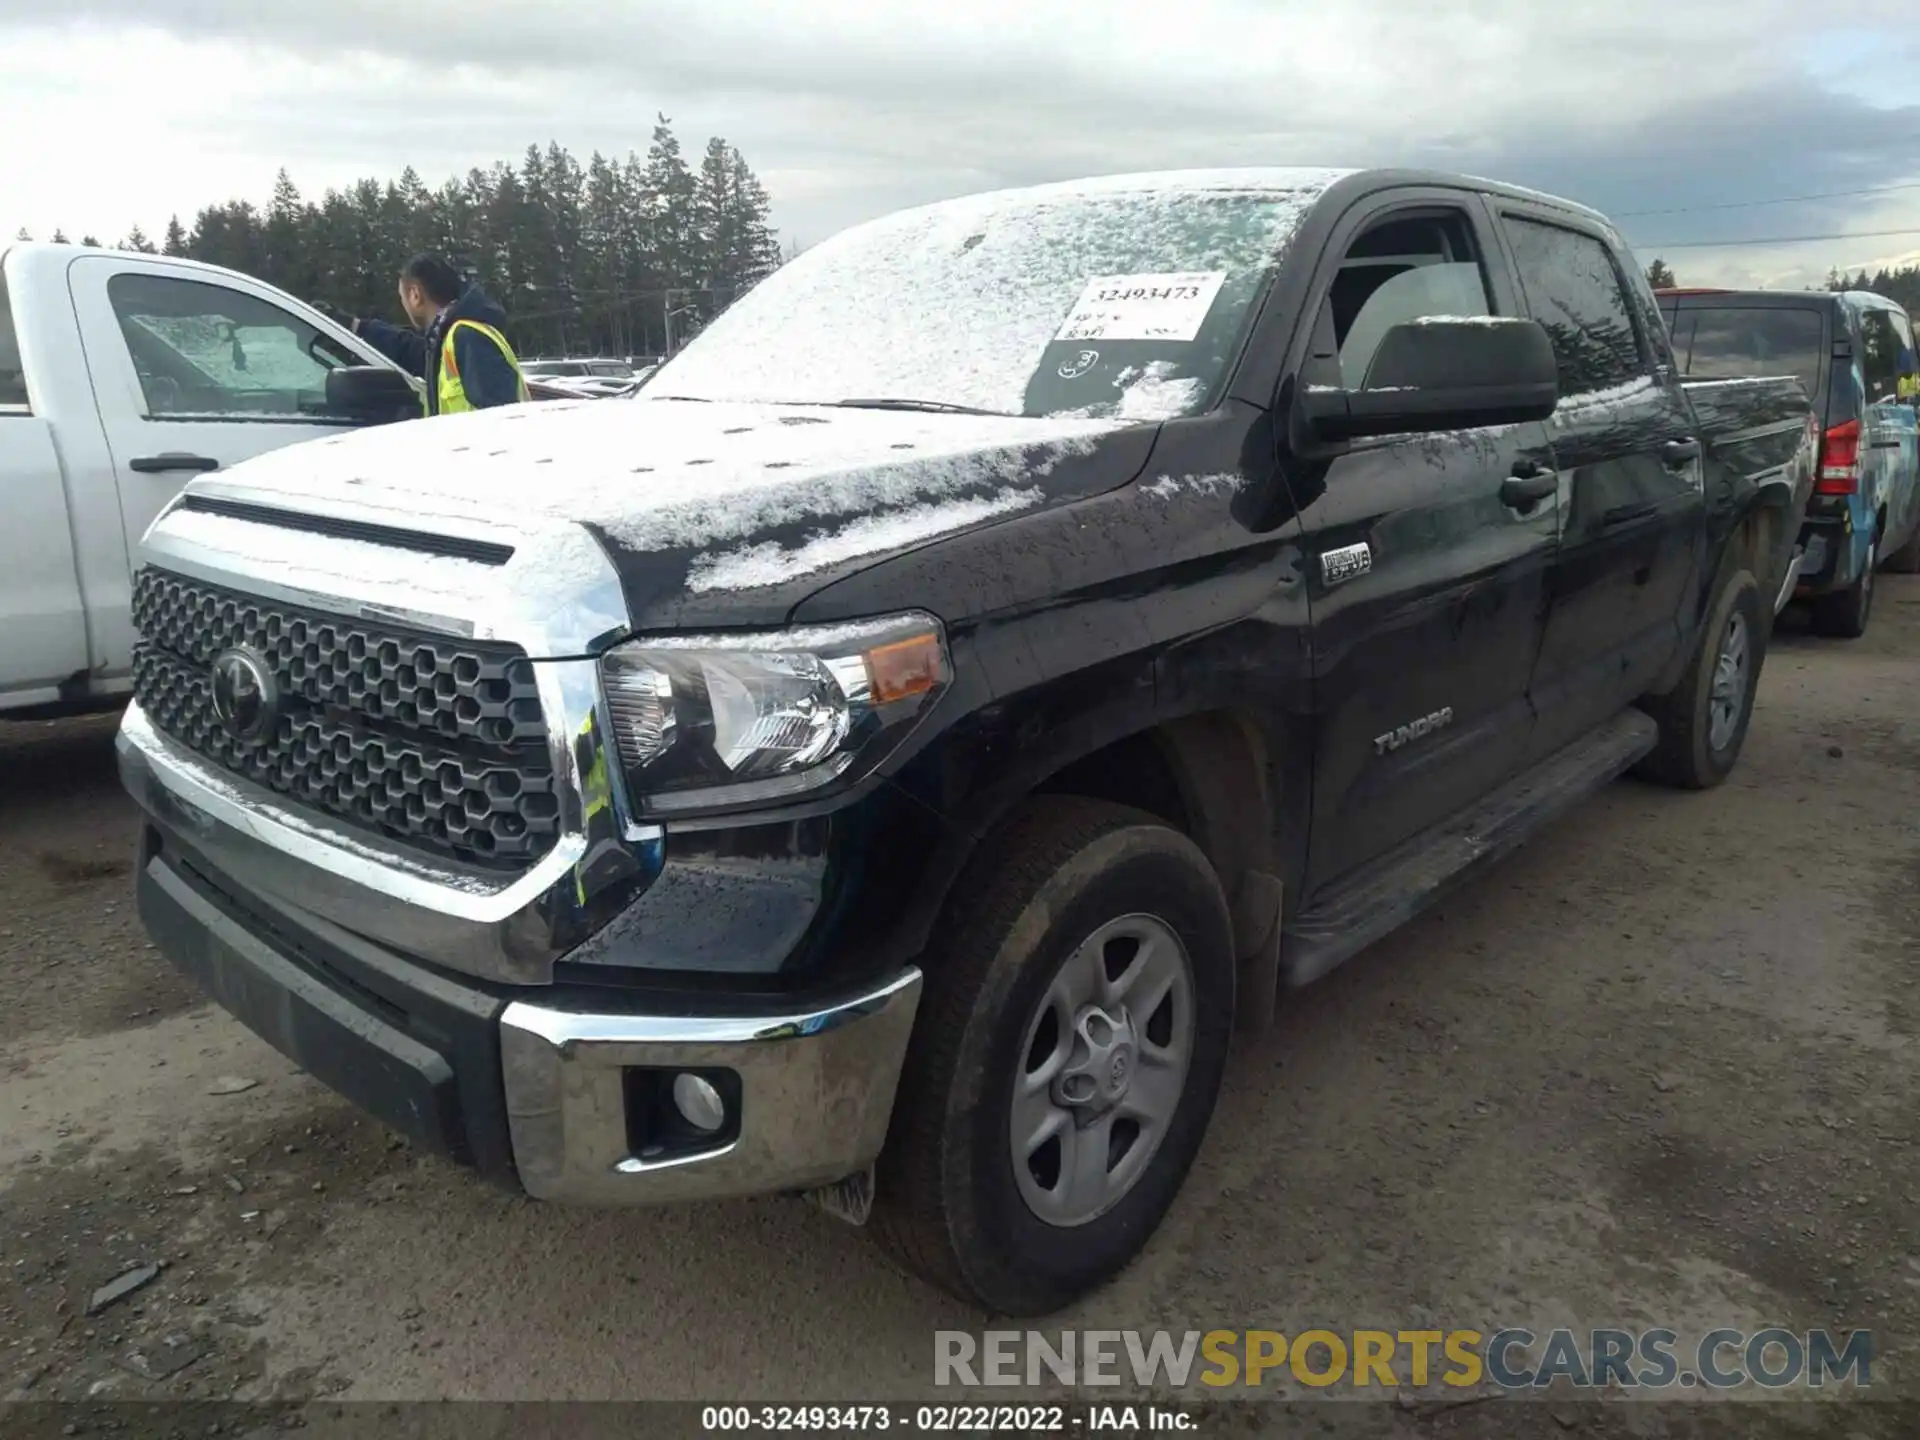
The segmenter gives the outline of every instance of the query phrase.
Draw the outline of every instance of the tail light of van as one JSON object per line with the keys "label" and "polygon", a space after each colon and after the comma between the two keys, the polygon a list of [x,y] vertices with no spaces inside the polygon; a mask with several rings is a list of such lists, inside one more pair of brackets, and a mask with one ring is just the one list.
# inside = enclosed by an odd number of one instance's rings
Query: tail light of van
{"label": "tail light of van", "polygon": [[1860,474],[1859,455],[1862,427],[1857,419],[1827,429],[1824,434],[1815,491],[1822,495],[1842,496],[1854,494],[1858,490]]}

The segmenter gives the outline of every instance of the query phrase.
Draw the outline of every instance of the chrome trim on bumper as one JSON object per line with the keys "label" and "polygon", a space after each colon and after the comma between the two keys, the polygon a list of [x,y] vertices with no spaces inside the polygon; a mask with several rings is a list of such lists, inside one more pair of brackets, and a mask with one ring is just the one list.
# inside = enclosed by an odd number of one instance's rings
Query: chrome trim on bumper
{"label": "chrome trim on bumper", "polygon": [[[911,967],[877,988],[850,1000],[808,1011],[750,1018],[586,1015],[517,1002],[500,1019],[502,1065],[514,1160],[523,1187],[536,1198],[585,1204],[627,1205],[810,1189],[842,1179],[872,1163],[882,1147],[921,989],[921,973]],[[742,1103],[738,1137],[705,1151],[656,1162],[630,1153],[623,1068],[731,1068],[741,1079]]]}
{"label": "chrome trim on bumper", "polygon": [[522,873],[503,873],[450,863],[290,806],[282,796],[233,776],[158,730],[136,702],[128,707],[116,744],[122,781],[145,812],[189,838],[224,873],[246,889],[336,918],[345,928],[383,945],[469,975],[512,983],[547,983],[554,961],[597,929],[594,907],[629,899],[659,874],[665,855],[662,831],[632,824],[610,779],[618,772],[601,724],[596,661],[536,662],[561,810],[561,834],[553,849]]}

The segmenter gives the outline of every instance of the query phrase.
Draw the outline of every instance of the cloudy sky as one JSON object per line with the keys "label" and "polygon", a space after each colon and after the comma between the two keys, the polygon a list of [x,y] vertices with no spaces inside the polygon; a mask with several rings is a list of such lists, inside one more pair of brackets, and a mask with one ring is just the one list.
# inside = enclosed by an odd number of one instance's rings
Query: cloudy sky
{"label": "cloudy sky", "polygon": [[[578,154],[644,149],[655,112],[665,111],[690,152],[716,132],[738,145],[771,189],[782,232],[805,243],[895,206],[983,188],[1119,170],[1219,164],[1433,164],[1497,176],[1582,199],[1615,215],[1646,258],[1663,253],[1684,281],[1780,284],[1920,253],[1920,14],[1888,0],[1557,0],[1180,0],[1176,3],[985,0],[936,5],[917,0],[316,0],[0,0],[0,229],[117,238],[135,221],[157,235],[170,215],[236,196],[263,202],[283,164],[307,193],[412,165],[431,183],[554,138]],[[1680,249],[1687,241],[1765,242]],[[1841,232],[1856,238],[1778,243]]]}

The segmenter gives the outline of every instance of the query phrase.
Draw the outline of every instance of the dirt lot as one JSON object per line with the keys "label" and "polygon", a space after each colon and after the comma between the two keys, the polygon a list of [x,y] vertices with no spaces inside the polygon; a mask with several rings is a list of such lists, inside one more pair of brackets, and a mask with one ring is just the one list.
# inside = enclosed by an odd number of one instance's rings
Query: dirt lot
{"label": "dirt lot", "polygon": [[[1275,1034],[1237,1054],[1206,1150],[1167,1226],[1126,1277],[1051,1325],[1114,1328],[1629,1326],[1872,1327],[1875,1392],[1916,1397],[1913,1339],[1920,1331],[1920,1166],[1913,1115],[1920,1008],[1912,961],[1920,923],[1920,580],[1889,577],[1871,636],[1856,644],[1816,641],[1790,623],[1776,641],[1746,754],[1731,784],[1704,797],[1617,783],[1486,881],[1297,999]],[[111,721],[0,728],[0,1397],[909,1399],[928,1395],[936,1328],[982,1329],[983,1319],[890,1271],[853,1231],[792,1200],[638,1213],[571,1213],[525,1203],[400,1145],[200,1000],[143,941],[128,891],[131,813],[111,774]],[[1666,1433],[1702,1406],[1615,1406],[1627,1419],[1501,1403],[1430,1414],[1399,1406],[1320,1406],[1379,1433]],[[1744,1405],[1735,1433],[1920,1434],[1890,1405]],[[82,1313],[93,1290],[140,1262],[165,1266],[147,1286],[93,1318]]]}

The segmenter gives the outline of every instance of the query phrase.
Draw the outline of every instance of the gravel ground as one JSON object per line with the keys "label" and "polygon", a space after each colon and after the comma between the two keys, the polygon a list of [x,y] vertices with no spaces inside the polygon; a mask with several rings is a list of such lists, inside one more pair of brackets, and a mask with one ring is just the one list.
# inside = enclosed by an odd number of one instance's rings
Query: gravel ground
{"label": "gravel ground", "polygon": [[[1487,879],[1295,999],[1273,1034],[1239,1049],[1202,1158],[1163,1230],[1127,1275],[1047,1328],[1675,1327],[1872,1327],[1875,1396],[1917,1398],[1911,1349],[1920,1321],[1920,1226],[1913,1112],[1920,1004],[1910,961],[1919,927],[1920,579],[1887,577],[1871,635],[1859,643],[1819,641],[1783,621],[1740,770],[1719,792],[1682,796],[1627,780],[1609,788]],[[113,781],[110,720],[0,727],[0,1396],[32,1399],[927,1399],[936,1328],[982,1330],[985,1320],[887,1268],[854,1231],[793,1200],[628,1213],[570,1212],[529,1204],[410,1149],[316,1085],[199,997],[144,942],[129,896],[132,811]],[[1318,1403],[1319,1427],[1386,1434],[1920,1434],[1920,1409],[1869,1402],[1565,1406]],[[147,1285],[94,1317],[83,1314],[93,1290],[141,1263],[163,1267]],[[1255,1428],[1278,1409],[1229,1417],[1223,1429]]]}

